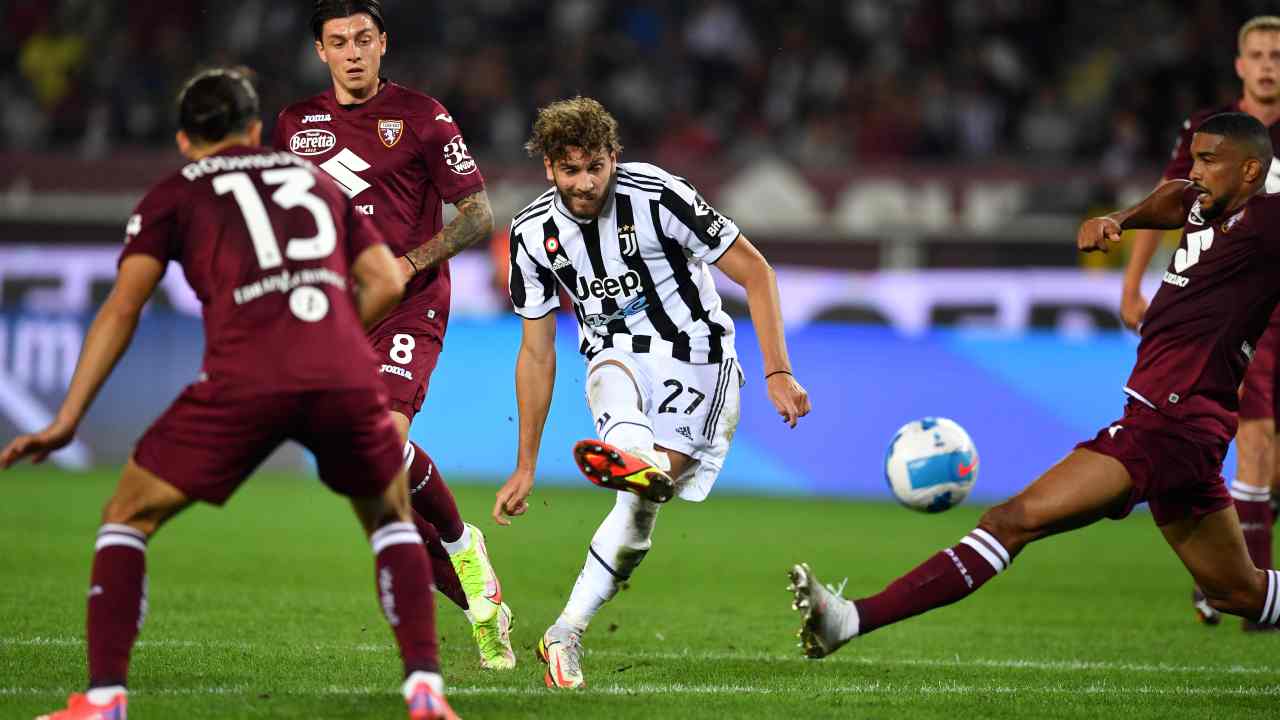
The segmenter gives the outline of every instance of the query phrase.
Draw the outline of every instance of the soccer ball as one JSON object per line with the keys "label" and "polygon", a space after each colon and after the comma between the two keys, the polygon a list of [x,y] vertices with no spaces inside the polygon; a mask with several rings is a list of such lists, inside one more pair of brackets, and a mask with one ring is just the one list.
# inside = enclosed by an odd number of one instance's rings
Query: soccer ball
{"label": "soccer ball", "polygon": [[906,424],[896,432],[887,450],[885,461],[886,480],[896,499],[905,506],[918,511],[932,513],[944,511],[962,502],[968,495],[977,478],[978,454],[970,437],[960,425],[949,419],[940,417],[927,417]]}

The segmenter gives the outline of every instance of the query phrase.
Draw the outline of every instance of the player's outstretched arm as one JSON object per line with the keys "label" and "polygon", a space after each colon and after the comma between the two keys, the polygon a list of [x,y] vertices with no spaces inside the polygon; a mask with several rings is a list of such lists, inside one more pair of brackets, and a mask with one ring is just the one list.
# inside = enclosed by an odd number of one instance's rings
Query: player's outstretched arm
{"label": "player's outstretched arm", "polygon": [[750,315],[762,352],[769,396],[784,421],[794,428],[799,418],[808,414],[811,405],[807,392],[794,377],[787,350],[780,307],[780,299],[775,273],[761,253],[742,234],[736,241],[715,263],[727,276],[746,290]]}
{"label": "player's outstretched arm", "polygon": [[358,290],[356,296],[358,314],[362,323],[367,330],[387,315],[401,300],[404,290],[404,281],[394,257],[386,245],[377,244],[369,247],[360,253],[352,267],[352,272],[357,284]]}
{"label": "player's outstretched arm", "polygon": [[1137,332],[1145,314],[1148,303],[1141,290],[1141,282],[1159,243],[1162,234],[1160,230],[1141,229],[1134,232],[1128,261],[1125,269],[1120,307],[1121,322],[1129,329]]}
{"label": "player's outstretched arm", "polygon": [[516,469],[496,495],[493,517],[500,525],[510,525],[506,517],[524,514],[528,510],[527,497],[531,494],[541,438],[550,406],[554,386],[556,362],[555,353],[555,313],[550,313],[536,320],[524,319],[521,343],[516,362],[516,388],[518,412],[519,441]]}
{"label": "player's outstretched arm", "polygon": [[115,285],[89,328],[68,392],[53,422],[43,430],[16,438],[0,452],[0,468],[7,468],[24,457],[30,457],[34,463],[43,462],[49,454],[69,444],[80,422],[103,384],[130,343],[143,307],[163,276],[165,266],[154,257],[142,254],[129,255],[122,261]]}
{"label": "player's outstretched arm", "polygon": [[1108,252],[1111,245],[1120,241],[1122,231],[1130,229],[1147,229],[1162,230],[1175,229],[1183,226],[1185,219],[1182,197],[1190,185],[1190,181],[1177,179],[1164,182],[1141,202],[1127,209],[1103,216],[1087,219],[1081,226],[1077,235],[1077,247],[1084,252],[1102,251]]}
{"label": "player's outstretched arm", "polygon": [[407,253],[401,262],[408,277],[441,264],[464,250],[490,237],[494,227],[494,218],[486,190],[480,190],[459,200],[454,204],[459,214],[430,240]]}

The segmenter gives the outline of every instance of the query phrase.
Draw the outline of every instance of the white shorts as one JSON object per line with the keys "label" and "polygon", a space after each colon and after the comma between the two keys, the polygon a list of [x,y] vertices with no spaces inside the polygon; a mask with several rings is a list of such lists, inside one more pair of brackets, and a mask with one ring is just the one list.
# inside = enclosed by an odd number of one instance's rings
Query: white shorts
{"label": "white shorts", "polygon": [[702,501],[708,496],[722,468],[740,417],[740,389],[745,379],[735,358],[728,358],[717,364],[690,364],[661,355],[606,349],[593,358],[586,374],[605,361],[620,363],[633,375],[640,392],[644,413],[652,424],[656,445],[691,456],[695,461],[676,481],[677,495],[687,501]]}

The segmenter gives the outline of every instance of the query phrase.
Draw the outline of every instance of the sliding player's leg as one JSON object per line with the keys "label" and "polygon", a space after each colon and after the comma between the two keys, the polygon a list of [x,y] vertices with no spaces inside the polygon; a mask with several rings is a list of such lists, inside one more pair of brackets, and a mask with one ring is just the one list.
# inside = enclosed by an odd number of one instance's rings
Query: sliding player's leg
{"label": "sliding player's leg", "polygon": [[[1236,435],[1237,473],[1230,490],[1251,559],[1257,568],[1272,568],[1272,524],[1271,489],[1276,463],[1275,389],[1280,325],[1268,327],[1259,340],[1241,386],[1239,412],[1239,425]],[[1248,631],[1262,628],[1246,618],[1242,627]],[[1198,609],[1198,614],[1204,619],[1204,613]],[[1203,606],[1211,607],[1206,601]]]}
{"label": "sliding player's leg", "polygon": [[819,582],[807,565],[796,565],[791,572],[794,606],[805,617],[800,634],[805,653],[813,658],[827,656],[853,638],[967,597],[1007,567],[1027,544],[1050,535],[1080,528],[1106,517],[1122,516],[1132,504],[1133,484],[1124,464],[1114,457],[1079,447],[1013,498],[986,511],[975,529],[957,544],[937,553],[875,595],[849,601]]}
{"label": "sliding player's leg", "polygon": [[[1275,467],[1275,422],[1273,417],[1246,417],[1244,398],[1242,398],[1241,417],[1236,439],[1238,476],[1230,485],[1230,493],[1250,560],[1255,567],[1267,569],[1272,567],[1272,540],[1271,475]],[[1270,629],[1245,617],[1241,626],[1247,631]],[[1269,395],[1266,403],[1269,409],[1271,404]]]}
{"label": "sliding player's leg", "polygon": [[1236,615],[1265,626],[1274,626],[1280,623],[1280,571],[1257,568],[1250,558],[1235,508],[1229,505],[1208,514],[1186,514],[1181,519],[1162,525],[1161,532],[1192,575],[1212,606],[1219,611]]}

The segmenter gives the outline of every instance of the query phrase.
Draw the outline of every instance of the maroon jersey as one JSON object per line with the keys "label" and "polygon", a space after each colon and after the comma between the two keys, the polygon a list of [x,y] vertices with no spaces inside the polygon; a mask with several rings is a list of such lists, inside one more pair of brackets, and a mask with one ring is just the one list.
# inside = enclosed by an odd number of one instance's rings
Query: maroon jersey
{"label": "maroon jersey", "polygon": [[[372,220],[381,230],[394,254],[400,256],[428,241],[443,228],[443,201],[451,204],[484,188],[484,180],[449,112],[433,98],[388,81],[369,102],[353,106],[339,105],[332,90],[287,107],[279,114],[274,133],[274,146],[311,159],[342,186],[357,211]],[[442,339],[447,322],[450,288],[448,263],[420,273],[409,283],[403,302],[382,324],[393,323],[406,313],[432,321]]]}
{"label": "maroon jersey", "polygon": [[[1206,119],[1217,114],[1231,112],[1242,112],[1237,101],[1226,105],[1199,110],[1184,121],[1163,175],[1164,179],[1187,179],[1193,164],[1190,149],[1193,134]],[[1266,184],[1265,191],[1269,193],[1280,193],[1280,162],[1272,161]],[[1280,121],[1268,127],[1273,147],[1273,154],[1280,156]]]}
{"label": "maroon jersey", "polygon": [[121,261],[135,254],[148,254],[165,264],[177,260],[203,305],[206,346],[203,371],[208,380],[231,393],[248,395],[321,389],[377,387],[376,362],[365,338],[349,288],[348,269],[362,251],[382,241],[378,230],[353,215],[346,197],[335,183],[309,163],[293,155],[265,148],[237,147],[188,165],[148,191],[129,220]]}
{"label": "maroon jersey", "polygon": [[1186,422],[1190,432],[1228,443],[1236,431],[1237,391],[1259,339],[1280,299],[1280,195],[1255,195],[1240,210],[1209,222],[1202,217],[1196,191],[1188,189],[1182,197],[1187,216],[1179,247],[1146,314],[1135,367],[1125,389],[1132,396],[1164,414]]}

